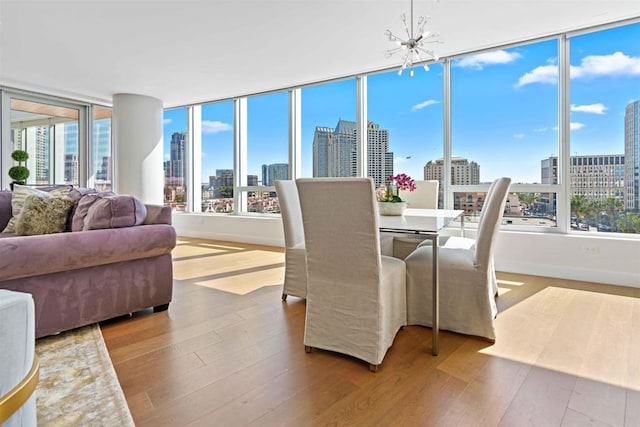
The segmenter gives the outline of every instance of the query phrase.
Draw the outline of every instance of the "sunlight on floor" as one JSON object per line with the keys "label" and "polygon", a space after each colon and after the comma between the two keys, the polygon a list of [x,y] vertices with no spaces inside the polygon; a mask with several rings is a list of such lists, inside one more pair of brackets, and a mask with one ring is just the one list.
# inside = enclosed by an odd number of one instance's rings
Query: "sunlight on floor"
{"label": "sunlight on floor", "polygon": [[[281,284],[284,276],[284,254],[280,252],[275,252],[259,250],[221,252],[209,250],[209,255],[203,255],[195,254],[192,256],[174,257],[174,278],[180,280],[192,280],[201,284],[208,281],[236,276],[240,277],[244,274],[249,272],[268,269],[274,267],[281,267],[282,271],[280,279]],[[220,266],[217,270],[219,272],[212,277],[210,276],[210,263],[215,263]],[[245,280],[251,280],[251,277],[247,278],[245,275]]]}
{"label": "sunlight on floor", "polygon": [[[640,345],[640,333],[632,328],[634,318],[640,316],[640,303],[637,297],[599,292],[594,289],[574,289],[566,287],[542,286],[536,284],[534,292],[524,292],[514,301],[501,301],[507,308],[500,311],[496,319],[496,343],[477,352],[511,360],[532,366],[560,372],[580,378],[629,389],[640,390],[640,358],[628,356],[635,353],[631,349]],[[524,283],[499,280],[500,296],[511,297]],[[536,326],[531,328],[532,316]],[[522,313],[527,313],[525,320]]]}
{"label": "sunlight on floor", "polygon": [[275,285],[282,286],[284,274],[284,267],[282,266],[241,274],[236,274],[226,277],[218,279],[203,281],[198,281],[192,282],[196,285],[215,289],[240,295],[244,295],[266,286],[273,286]]}

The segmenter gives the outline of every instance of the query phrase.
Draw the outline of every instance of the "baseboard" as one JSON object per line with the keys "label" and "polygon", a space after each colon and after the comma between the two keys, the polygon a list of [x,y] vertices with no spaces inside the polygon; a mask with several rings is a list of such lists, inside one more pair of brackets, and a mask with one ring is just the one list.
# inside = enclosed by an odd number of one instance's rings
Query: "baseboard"
{"label": "baseboard", "polygon": [[280,247],[284,247],[284,242],[279,239],[274,239],[256,236],[252,236],[250,237],[245,234],[217,233],[203,231],[201,230],[185,230],[181,229],[179,233],[182,236],[187,237],[208,239],[242,243],[260,245]]}
{"label": "baseboard", "polygon": [[613,285],[640,288],[640,275],[623,272],[607,271],[590,269],[582,267],[580,268],[565,266],[553,265],[545,265],[522,262],[498,262],[496,259],[496,270],[506,272],[556,278],[599,283]]}

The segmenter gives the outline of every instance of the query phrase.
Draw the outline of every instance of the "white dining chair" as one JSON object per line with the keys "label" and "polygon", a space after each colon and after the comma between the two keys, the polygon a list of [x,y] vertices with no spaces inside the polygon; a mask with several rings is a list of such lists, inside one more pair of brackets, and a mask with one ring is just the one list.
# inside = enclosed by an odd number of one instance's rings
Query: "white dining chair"
{"label": "white dining chair", "polygon": [[398,330],[406,324],[406,273],[404,261],[381,255],[377,207],[372,180],[368,178],[311,178],[297,180],[302,213],[307,254],[307,298],[304,343],[307,353],[313,348],[328,350],[348,355],[368,362],[372,371],[377,370],[393,341]]}
{"label": "white dining chair", "polygon": [[276,190],[281,210],[285,243],[285,272],[282,296],[282,300],[285,301],[288,295],[302,298],[306,298],[307,288],[306,265],[306,253],[302,217],[297,187],[295,181],[291,180],[277,180],[275,183]]}
{"label": "white dining chair", "polygon": [[[476,243],[476,239],[474,238],[458,236],[441,236],[439,240],[441,247],[466,249],[470,250],[473,249]],[[485,196],[484,202],[478,220],[478,224],[480,224],[486,211],[484,207],[489,205],[491,199],[494,193],[494,190],[499,179],[495,179],[491,184]],[[495,296],[498,297],[498,290],[497,281],[493,259],[491,259],[490,271],[491,279],[491,287]],[[418,244],[418,247],[431,244],[431,240],[428,239]]]}
{"label": "white dining chair", "polygon": [[[497,179],[491,197],[483,208],[484,212],[478,227],[477,238],[471,248],[442,246],[438,251],[439,267],[439,283],[440,329],[471,335],[483,337],[489,340],[495,340],[495,330],[494,321],[497,311],[492,285],[492,272],[494,248],[504,210],[504,206],[511,180],[505,177]],[[405,259],[407,270],[407,321],[409,325],[432,326],[432,245],[424,245],[419,247]]]}
{"label": "white dining chair", "polygon": [[435,180],[423,180],[421,181],[415,180],[416,189],[412,191],[404,190],[400,190],[400,196],[402,200],[407,202],[408,204],[407,208],[434,209],[438,209],[438,201],[439,181]]}
{"label": "white dining chair", "polygon": [[[439,181],[435,180],[424,180],[422,181],[415,181],[416,187],[415,191],[400,190],[400,198],[408,203],[407,209],[438,209],[439,185]],[[404,259],[408,255],[421,243],[425,241],[424,237],[413,235],[406,235],[395,233],[385,233],[385,236],[393,235],[393,256],[400,259]],[[426,241],[430,241],[428,238]]]}

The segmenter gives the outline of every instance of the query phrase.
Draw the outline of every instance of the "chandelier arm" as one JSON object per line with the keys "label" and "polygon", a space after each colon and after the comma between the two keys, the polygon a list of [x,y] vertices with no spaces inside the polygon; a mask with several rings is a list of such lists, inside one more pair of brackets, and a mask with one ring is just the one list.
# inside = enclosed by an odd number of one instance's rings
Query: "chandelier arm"
{"label": "chandelier arm", "polygon": [[439,56],[432,50],[428,50],[421,48],[415,48],[430,56],[431,57],[430,59],[437,61],[439,60]]}

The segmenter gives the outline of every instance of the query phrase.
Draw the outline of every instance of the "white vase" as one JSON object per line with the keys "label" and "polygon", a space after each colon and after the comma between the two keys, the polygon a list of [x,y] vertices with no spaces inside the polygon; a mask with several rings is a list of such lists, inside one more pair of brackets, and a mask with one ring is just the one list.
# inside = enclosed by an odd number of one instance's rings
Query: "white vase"
{"label": "white vase", "polygon": [[379,215],[394,216],[398,216],[403,214],[407,204],[406,202],[378,202]]}

